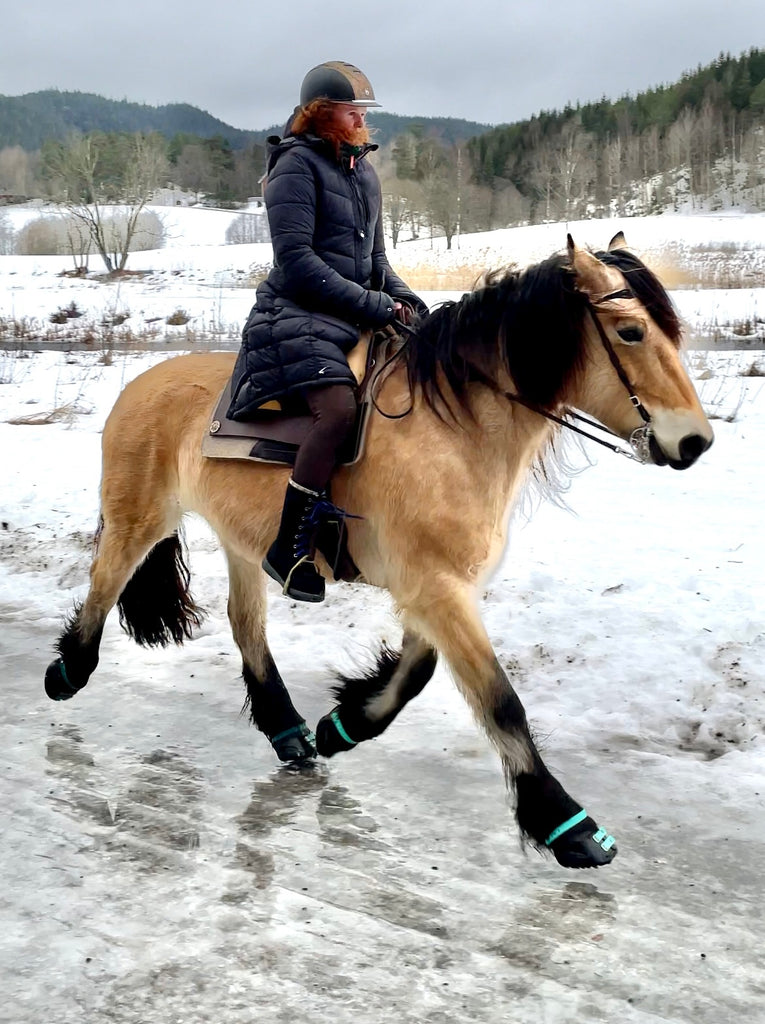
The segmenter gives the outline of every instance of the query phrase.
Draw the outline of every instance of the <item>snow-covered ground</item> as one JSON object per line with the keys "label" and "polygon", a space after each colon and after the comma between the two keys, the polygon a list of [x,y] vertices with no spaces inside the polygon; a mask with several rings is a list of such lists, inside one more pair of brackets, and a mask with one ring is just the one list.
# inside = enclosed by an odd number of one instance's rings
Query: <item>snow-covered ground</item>
{"label": "snow-covered ground", "polygon": [[[268,244],[224,245],[225,233],[237,213],[191,208],[153,207],[164,222],[168,242],[164,249],[130,254],[127,267],[130,276],[104,282],[100,257],[91,256],[89,279],[62,277],[73,265],[65,256],[23,257],[0,255],[0,339],[14,338],[31,346],[42,340],[75,341],[84,337],[97,349],[112,348],[149,335],[162,345],[236,344],[253,299],[252,285],[271,263],[271,248]],[[616,231],[623,230],[631,247],[664,277],[686,325],[692,346],[709,348],[722,341],[742,347],[765,345],[765,214],[742,215],[662,216],[535,226],[461,236],[447,252],[444,239],[408,241],[389,251],[392,264],[406,277],[434,282],[425,296],[431,303],[455,296],[454,288],[469,288],[480,270],[536,262],[564,248],[568,229],[580,244],[603,249]],[[39,211],[23,206],[3,211],[15,231]],[[58,325],[50,317],[73,302],[82,316]],[[716,286],[714,291],[688,286],[698,278]],[[179,310],[188,318],[181,324],[166,323]],[[126,319],[115,328],[114,319]]]}
{"label": "snow-covered ground", "polygon": [[[84,590],[97,511],[100,427],[121,387],[164,353],[38,352],[0,352],[0,650],[6,699],[0,719],[4,756],[0,967],[1,1017],[17,1024],[97,1024],[352,1021],[412,1024],[577,1024],[581,1021],[692,1024],[765,1020],[762,871],[765,860],[765,558],[760,534],[765,491],[765,377],[745,376],[759,353],[689,353],[692,375],[715,419],[716,443],[695,467],[682,474],[587,450],[593,464],[572,480],[567,510],[545,502],[515,521],[507,554],[482,599],[483,616],[501,661],[521,695],[551,767],[619,841],[619,856],[607,869],[578,875],[519,847],[498,763],[443,668],[382,739],[302,774],[279,768],[266,741],[241,718],[240,663],[226,622],[226,574],[214,537],[199,520],[187,523],[194,589],[209,615],[198,635],[181,649],[146,651],[133,644],[109,618],[98,671],[71,703],[50,704],[41,681],[64,616]],[[369,588],[338,585],[322,606],[301,606],[282,599],[273,584],[268,638],[297,705],[312,725],[329,707],[332,672],[364,661],[378,639],[398,636],[387,597]],[[156,309],[177,260],[184,260],[184,303],[210,285],[210,270],[229,273],[245,247],[201,247],[135,256],[167,271],[155,293],[146,277],[131,294],[131,307]],[[18,308],[28,309],[24,281],[44,307],[65,305],[74,282],[35,270],[16,257],[1,274],[19,277]],[[230,289],[239,299],[238,322],[253,298],[246,289]],[[576,236],[600,246],[599,221]],[[7,294],[0,289],[0,315],[7,315]]]}

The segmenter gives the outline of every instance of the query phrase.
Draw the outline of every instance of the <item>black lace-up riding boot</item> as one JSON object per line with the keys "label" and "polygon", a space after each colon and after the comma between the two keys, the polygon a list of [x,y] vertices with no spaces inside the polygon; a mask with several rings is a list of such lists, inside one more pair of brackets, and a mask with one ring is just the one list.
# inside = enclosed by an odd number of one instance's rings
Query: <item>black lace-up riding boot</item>
{"label": "black lace-up riding boot", "polygon": [[278,535],[268,551],[261,565],[267,574],[281,585],[285,595],[301,601],[318,602],[324,600],[325,592],[324,580],[314,564],[314,538],[318,525],[315,508],[322,497],[321,493],[302,487],[290,478],[286,492]]}

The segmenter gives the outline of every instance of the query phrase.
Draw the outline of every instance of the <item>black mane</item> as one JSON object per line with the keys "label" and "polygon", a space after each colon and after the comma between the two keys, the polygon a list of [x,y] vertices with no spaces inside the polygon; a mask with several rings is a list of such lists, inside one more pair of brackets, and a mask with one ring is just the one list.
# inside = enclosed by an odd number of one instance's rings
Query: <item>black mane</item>
{"label": "black mane", "polygon": [[[588,309],[586,296],[575,288],[575,275],[564,255],[555,255],[523,271],[498,271],[491,275],[486,286],[464,295],[458,302],[446,302],[417,324],[417,335],[405,349],[410,388],[419,385],[428,404],[438,411],[439,404],[453,414],[452,402],[469,412],[468,385],[474,380],[496,379],[499,369],[507,370],[520,396],[550,411],[561,402],[569,384],[580,367],[583,354],[583,319]],[[637,257],[625,250],[595,253],[599,260],[622,271],[639,301],[674,344],[679,342],[680,324],[667,294],[656,277]]]}

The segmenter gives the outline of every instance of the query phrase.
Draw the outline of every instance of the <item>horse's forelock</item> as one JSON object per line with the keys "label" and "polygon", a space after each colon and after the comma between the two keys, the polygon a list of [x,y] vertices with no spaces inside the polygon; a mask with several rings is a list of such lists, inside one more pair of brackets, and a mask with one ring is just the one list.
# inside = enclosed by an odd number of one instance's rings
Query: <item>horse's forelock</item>
{"label": "horse's forelock", "polygon": [[681,341],[682,329],[679,318],[665,289],[657,277],[637,256],[625,249],[618,249],[605,252],[595,252],[596,257],[605,264],[614,267],[620,271],[634,294],[658,326],[675,346],[679,347]]}

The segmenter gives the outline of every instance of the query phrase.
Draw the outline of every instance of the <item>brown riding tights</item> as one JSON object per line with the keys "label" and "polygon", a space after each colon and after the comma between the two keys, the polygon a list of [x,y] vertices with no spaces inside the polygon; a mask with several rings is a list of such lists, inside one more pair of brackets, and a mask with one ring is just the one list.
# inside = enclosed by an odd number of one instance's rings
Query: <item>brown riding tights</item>
{"label": "brown riding tights", "polygon": [[326,386],[306,388],[303,394],[313,417],[313,428],[298,449],[292,476],[295,482],[314,491],[322,491],[327,485],[338,458],[340,448],[350,433],[355,423],[357,404],[353,389],[347,385],[338,384]]}

